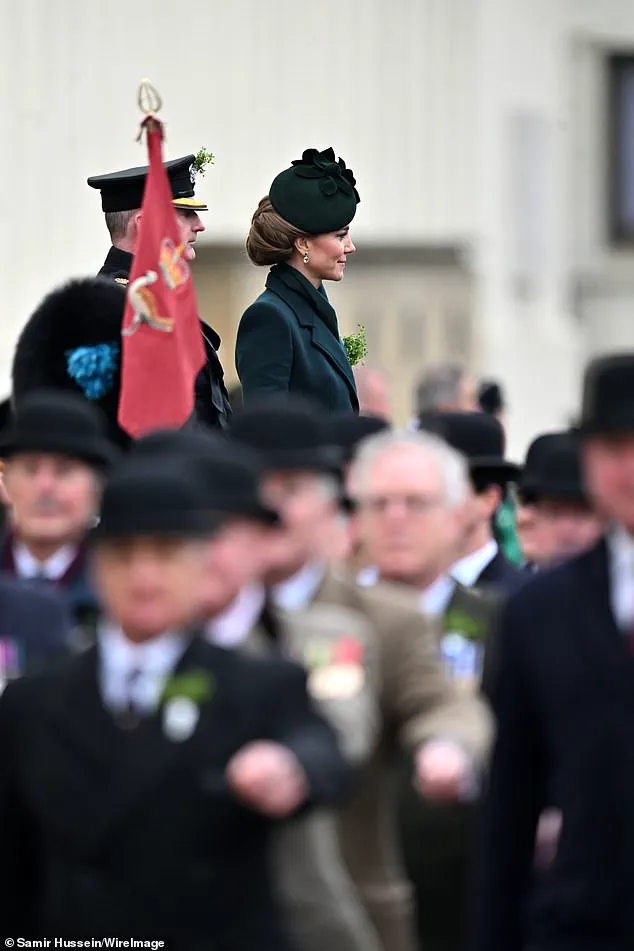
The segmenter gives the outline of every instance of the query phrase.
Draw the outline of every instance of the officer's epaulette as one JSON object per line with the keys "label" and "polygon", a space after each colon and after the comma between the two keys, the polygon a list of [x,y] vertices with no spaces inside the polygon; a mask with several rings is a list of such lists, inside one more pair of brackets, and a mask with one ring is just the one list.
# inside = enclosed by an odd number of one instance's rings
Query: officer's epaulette
{"label": "officer's epaulette", "polygon": [[116,277],[114,278],[115,282],[125,285],[129,284],[129,279],[127,278],[120,277]]}

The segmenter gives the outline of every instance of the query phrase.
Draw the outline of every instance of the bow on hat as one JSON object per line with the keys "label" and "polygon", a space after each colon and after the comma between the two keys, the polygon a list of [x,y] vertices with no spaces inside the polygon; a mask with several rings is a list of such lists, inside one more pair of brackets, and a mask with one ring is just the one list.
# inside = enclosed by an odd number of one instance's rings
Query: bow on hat
{"label": "bow on hat", "polygon": [[361,199],[355,187],[356,180],[351,169],[347,168],[343,159],[336,159],[334,150],[329,148],[322,151],[312,148],[304,151],[301,159],[295,160],[291,163],[295,174],[300,177],[310,179],[321,179],[318,187],[322,194],[327,197],[335,195],[337,191],[341,191],[348,195],[353,196],[358,203]]}

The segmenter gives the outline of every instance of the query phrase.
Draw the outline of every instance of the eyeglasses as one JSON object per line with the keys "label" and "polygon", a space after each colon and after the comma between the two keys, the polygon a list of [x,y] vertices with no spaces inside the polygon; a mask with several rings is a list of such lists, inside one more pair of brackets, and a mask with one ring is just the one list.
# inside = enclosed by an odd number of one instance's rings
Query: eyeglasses
{"label": "eyeglasses", "polygon": [[382,496],[372,496],[358,500],[359,509],[368,511],[374,514],[384,514],[393,507],[401,508],[411,515],[417,515],[426,514],[440,507],[444,507],[444,500],[438,496],[434,497],[413,494]]}

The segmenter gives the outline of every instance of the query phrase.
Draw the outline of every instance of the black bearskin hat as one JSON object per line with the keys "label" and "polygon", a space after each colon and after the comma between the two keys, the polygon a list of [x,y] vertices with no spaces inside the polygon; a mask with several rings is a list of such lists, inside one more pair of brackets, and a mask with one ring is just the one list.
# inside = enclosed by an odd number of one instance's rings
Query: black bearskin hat
{"label": "black bearskin hat", "polygon": [[74,280],[56,289],[46,296],[28,320],[17,342],[12,368],[13,399],[17,405],[24,396],[35,390],[48,389],[62,389],[82,395],[100,408],[107,418],[109,438],[117,445],[127,448],[131,438],[118,426],[117,419],[120,385],[121,355],[121,330],[126,298],[126,288],[116,282],[100,278],[86,278]]}

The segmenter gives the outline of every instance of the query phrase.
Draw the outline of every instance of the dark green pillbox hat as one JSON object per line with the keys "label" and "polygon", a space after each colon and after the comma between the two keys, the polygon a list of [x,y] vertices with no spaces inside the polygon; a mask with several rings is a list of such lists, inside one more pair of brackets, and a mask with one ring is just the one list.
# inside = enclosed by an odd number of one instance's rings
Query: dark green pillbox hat
{"label": "dark green pillbox hat", "polygon": [[317,235],[333,232],[349,225],[355,215],[360,198],[355,186],[356,182],[353,174],[342,159],[336,159],[333,149],[329,148],[321,152],[316,149],[309,149],[304,152],[301,159],[293,161],[290,167],[279,174],[274,180],[269,191],[269,198],[276,212],[287,222],[307,234]]}

